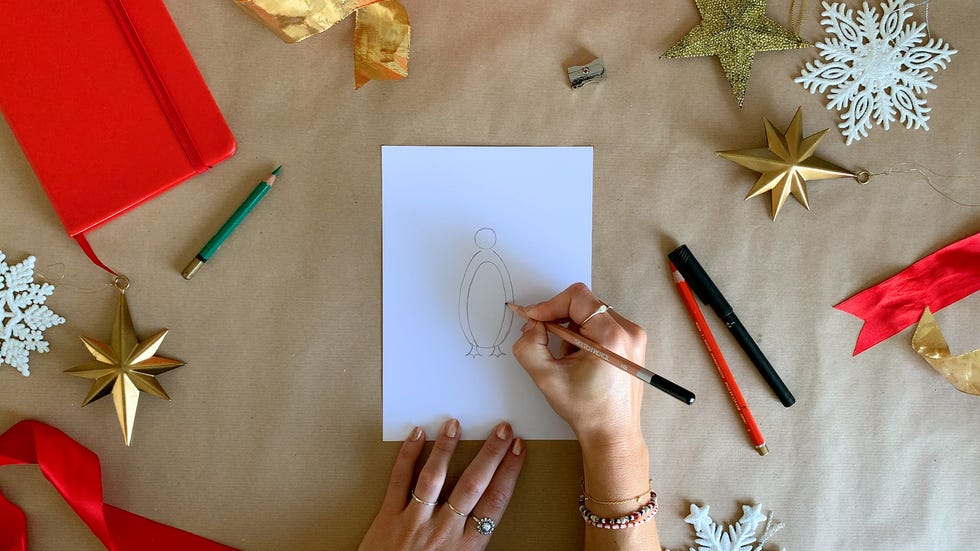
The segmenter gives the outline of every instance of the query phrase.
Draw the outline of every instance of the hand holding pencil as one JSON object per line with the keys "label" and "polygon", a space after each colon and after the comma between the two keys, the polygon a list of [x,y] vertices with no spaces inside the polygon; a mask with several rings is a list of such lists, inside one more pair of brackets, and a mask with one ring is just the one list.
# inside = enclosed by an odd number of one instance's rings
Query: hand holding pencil
{"label": "hand holding pencil", "polygon": [[[644,385],[640,375],[626,376],[609,364],[628,370],[614,362],[616,356],[652,375],[658,377],[641,367],[645,363],[646,333],[642,328],[611,309],[601,309],[602,304],[584,284],[578,283],[549,300],[529,307],[513,307],[517,313],[529,319],[523,330],[523,335],[514,345],[514,355],[541,390],[551,406],[569,425],[581,441],[633,434],[639,430],[639,415]],[[548,332],[554,333],[563,339],[558,358],[548,348]],[[580,343],[573,337],[561,336],[565,333],[582,337]],[[570,325],[566,328],[556,325],[566,322]]]}
{"label": "hand holding pencil", "polygon": [[[515,357],[530,376],[554,410],[570,425],[580,443],[583,461],[583,492],[607,501],[590,501],[589,506],[594,513],[610,518],[619,517],[637,509],[638,503],[631,501],[615,501],[624,496],[648,496],[651,490],[650,457],[641,426],[642,397],[646,383],[612,365],[614,355],[639,367],[644,365],[647,337],[643,328],[620,315],[595,297],[586,285],[578,282],[547,301],[527,307],[514,307],[515,312],[529,319],[513,349]],[[629,529],[631,546],[644,549],[660,549],[655,520]],[[617,531],[587,527],[586,536],[596,547],[611,548],[622,544]],[[549,331],[564,335],[558,356],[553,355],[548,346]]]}

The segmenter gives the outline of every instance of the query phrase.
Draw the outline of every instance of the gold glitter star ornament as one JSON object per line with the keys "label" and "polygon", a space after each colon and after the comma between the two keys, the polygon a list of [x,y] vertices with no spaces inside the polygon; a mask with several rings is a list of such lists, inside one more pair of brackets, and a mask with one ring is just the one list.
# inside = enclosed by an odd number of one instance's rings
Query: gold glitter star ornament
{"label": "gold glitter star ornament", "polygon": [[82,335],[81,340],[95,360],[66,370],[69,374],[93,380],[92,385],[82,404],[84,406],[111,393],[126,446],[130,445],[140,392],[145,392],[166,400],[171,400],[155,377],[160,374],[184,365],[181,361],[154,355],[169,331],[165,329],[143,341],[139,341],[135,333],[125,294],[129,281],[121,277],[116,279],[115,284],[120,294],[110,345]]}
{"label": "gold glitter star ornament", "polygon": [[669,58],[717,56],[740,107],[742,106],[747,87],[753,59],[756,52],[786,50],[813,46],[795,33],[779,25],[766,15],[766,0],[694,0],[703,20],[682,39],[665,52],[662,57]]}
{"label": "gold glitter star ornament", "polygon": [[871,176],[866,170],[856,174],[813,155],[817,146],[829,129],[825,129],[806,138],[802,137],[802,108],[798,109],[785,133],[779,133],[768,119],[764,119],[768,146],[764,148],[715,152],[720,156],[761,174],[755,185],[746,196],[746,200],[771,191],[771,213],[774,221],[790,194],[809,211],[809,205],[806,184],[808,180],[819,180],[851,177],[865,185]]}

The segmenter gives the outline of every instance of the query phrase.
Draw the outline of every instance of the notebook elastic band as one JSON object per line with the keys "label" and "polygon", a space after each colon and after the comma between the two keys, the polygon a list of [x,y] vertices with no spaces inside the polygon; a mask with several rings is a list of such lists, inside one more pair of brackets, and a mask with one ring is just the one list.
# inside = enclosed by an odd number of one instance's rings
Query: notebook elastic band
{"label": "notebook elastic band", "polygon": [[207,168],[184,120],[181,115],[131,19],[122,0],[107,0],[108,5],[112,11],[143,72],[189,162],[196,172],[204,172]]}

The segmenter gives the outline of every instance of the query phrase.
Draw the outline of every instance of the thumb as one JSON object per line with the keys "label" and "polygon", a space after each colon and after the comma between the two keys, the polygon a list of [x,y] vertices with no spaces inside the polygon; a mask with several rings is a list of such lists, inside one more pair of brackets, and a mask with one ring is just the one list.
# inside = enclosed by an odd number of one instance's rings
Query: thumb
{"label": "thumb", "polygon": [[544,323],[529,318],[524,328],[522,336],[514,343],[512,350],[515,357],[525,370],[533,377],[545,370],[552,369],[557,361],[548,347],[548,334]]}

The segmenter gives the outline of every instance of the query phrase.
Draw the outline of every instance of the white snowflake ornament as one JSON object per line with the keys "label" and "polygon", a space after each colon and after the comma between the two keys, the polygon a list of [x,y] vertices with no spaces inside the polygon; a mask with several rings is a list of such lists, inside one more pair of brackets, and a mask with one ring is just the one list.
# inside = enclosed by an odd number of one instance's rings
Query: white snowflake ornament
{"label": "white snowflake ornament", "polygon": [[[763,505],[759,504],[752,506],[742,505],[743,515],[735,525],[727,527],[727,531],[721,526],[716,524],[709,515],[710,506],[700,507],[692,503],[690,510],[691,514],[685,518],[685,522],[692,525],[695,529],[697,538],[694,542],[699,546],[696,551],[761,551],[770,538],[785,526],[781,523],[773,524],[773,518],[771,514],[768,518],[761,511]],[[767,520],[761,539],[756,539],[758,527],[763,520]],[[689,550],[695,551],[694,547]]]}
{"label": "white snowflake ornament", "polygon": [[55,289],[53,285],[46,283],[38,284],[34,282],[35,256],[30,256],[17,265],[9,266],[5,261],[6,255],[0,250],[0,364],[5,363],[15,368],[25,376],[29,375],[29,354],[32,350],[43,354],[49,350],[48,344],[43,338],[43,331],[53,326],[62,324],[66,321],[43,304]]}
{"label": "white snowflake ornament", "polygon": [[955,51],[941,39],[930,39],[927,44],[920,45],[926,34],[926,23],[907,22],[912,16],[907,0],[886,0],[880,4],[881,14],[865,2],[856,15],[842,3],[829,4],[824,2],[821,23],[832,36],[816,45],[826,62],[818,60],[806,63],[804,71],[795,80],[811,92],[822,94],[829,88],[827,108],[843,111],[840,127],[847,145],[868,135],[873,121],[888,130],[891,123],[897,120],[908,128],[922,128],[928,131],[929,108],[920,96],[935,88],[932,72],[944,69]]}

